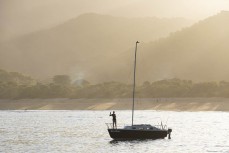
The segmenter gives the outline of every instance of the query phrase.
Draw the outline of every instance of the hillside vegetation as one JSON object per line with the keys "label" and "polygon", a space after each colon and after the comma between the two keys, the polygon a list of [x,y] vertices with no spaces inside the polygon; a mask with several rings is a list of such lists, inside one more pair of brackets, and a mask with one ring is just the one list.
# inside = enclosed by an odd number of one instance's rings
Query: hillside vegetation
{"label": "hillside vegetation", "polygon": [[[2,45],[0,60],[0,65],[9,69],[37,76],[50,77],[59,74],[68,74],[75,80],[80,79],[84,79],[94,83],[110,82],[110,81],[131,83],[133,70],[134,48],[136,39],[141,42],[138,47],[137,66],[137,83],[141,84],[145,81],[153,82],[159,80],[175,78],[182,78],[186,80],[192,80],[196,82],[207,82],[224,80],[229,82],[229,62],[228,58],[229,44],[228,45],[229,36],[229,12],[223,11],[217,14],[188,27],[178,30],[184,22],[179,19],[138,18],[131,19],[99,15],[95,14],[86,14],[54,28],[34,33]],[[156,39],[163,36],[176,29],[178,29],[167,37]]]}
{"label": "hillside vegetation", "polygon": [[[117,82],[107,82],[96,84],[90,84],[90,82],[83,80],[72,81],[69,76],[65,75],[55,75],[50,83],[44,83],[36,82],[32,79],[21,74],[14,72],[9,72],[2,70],[0,72],[0,99],[8,99],[49,98],[132,98],[132,90],[133,86],[129,84]],[[136,97],[141,98],[152,98],[189,97],[229,97],[229,82],[224,81],[218,82],[203,82],[195,83],[190,80],[184,80],[173,78],[175,79],[169,79],[152,82],[145,81],[143,84],[136,87]]]}
{"label": "hillside vegetation", "polygon": [[208,18],[180,31],[171,34],[169,37],[150,43],[144,45],[140,48],[141,54],[139,52],[139,60],[142,61],[139,65],[139,74],[138,78],[142,78],[142,80],[156,80],[164,78],[175,78],[173,77],[189,79],[196,81],[210,81],[229,80],[229,62],[228,58],[229,54],[229,29],[226,27],[229,27],[229,12],[224,11],[216,15]]}
{"label": "hillside vegetation", "polygon": [[[122,75],[117,74],[113,76],[113,72],[118,72],[125,62],[119,60],[128,49],[134,46],[136,39],[146,42],[150,42],[159,38],[168,36],[170,32],[174,32],[184,27],[189,25],[189,22],[181,18],[166,19],[162,19],[154,17],[150,18],[134,18],[114,17],[106,15],[92,14],[84,14],[55,27],[23,36],[5,43],[0,44],[0,67],[6,69],[23,72],[39,78],[47,78],[56,74],[67,74],[74,76],[82,75],[87,79],[92,81],[99,82],[114,80],[121,81],[125,80]],[[131,53],[127,55],[132,55]]]}

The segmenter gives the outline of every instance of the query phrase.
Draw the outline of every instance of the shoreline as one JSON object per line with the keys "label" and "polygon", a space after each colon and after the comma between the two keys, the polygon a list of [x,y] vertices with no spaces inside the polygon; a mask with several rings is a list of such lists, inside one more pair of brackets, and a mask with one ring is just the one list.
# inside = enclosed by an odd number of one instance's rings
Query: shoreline
{"label": "shoreline", "polygon": [[[0,99],[0,110],[131,110],[132,106],[132,98],[121,99],[115,98],[117,99],[79,99],[57,98],[54,99],[21,99],[17,100],[5,99]],[[151,110],[184,111],[229,111],[229,98],[140,98],[136,98],[135,103],[135,110]]]}

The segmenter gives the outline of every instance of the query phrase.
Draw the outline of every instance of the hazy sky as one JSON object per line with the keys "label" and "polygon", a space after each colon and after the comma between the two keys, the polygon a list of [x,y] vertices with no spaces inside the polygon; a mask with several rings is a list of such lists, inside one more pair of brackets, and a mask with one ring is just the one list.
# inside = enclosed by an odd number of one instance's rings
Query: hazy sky
{"label": "hazy sky", "polygon": [[138,17],[149,17],[153,16],[162,17],[182,17],[192,19],[202,19],[206,17],[217,13],[223,10],[229,10],[229,0],[0,0],[0,33],[1,37],[9,38],[10,37],[50,27],[72,18],[76,17],[80,14],[89,12],[93,12],[103,14],[108,14],[117,16]]}

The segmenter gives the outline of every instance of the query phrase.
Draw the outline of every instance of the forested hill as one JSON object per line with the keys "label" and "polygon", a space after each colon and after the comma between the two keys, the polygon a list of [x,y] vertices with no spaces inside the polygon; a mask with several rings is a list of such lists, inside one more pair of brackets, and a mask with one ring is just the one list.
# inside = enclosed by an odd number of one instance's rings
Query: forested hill
{"label": "forested hill", "polygon": [[142,46],[139,45],[139,52],[138,78],[142,78],[142,81],[147,80],[156,80],[164,78],[175,78],[173,77],[188,79],[196,81],[210,81],[229,80],[229,59],[228,61],[229,53],[229,12],[223,10],[222,12],[214,16],[208,18],[204,20],[200,21],[192,26],[171,34],[169,37],[150,43],[146,44]]}
{"label": "forested hill", "polygon": [[168,36],[170,32],[174,32],[191,24],[190,22],[181,18],[175,18],[171,19],[151,17],[153,18],[132,18],[116,17],[105,15],[93,14],[91,13],[82,15],[55,27],[23,36],[5,43],[0,44],[0,67],[29,74],[36,77],[45,78],[58,74],[80,75],[81,73],[87,79],[100,82],[111,80],[127,81],[125,80],[120,80],[119,74],[111,75],[111,72],[120,70],[120,65],[116,64],[119,62],[112,60],[116,57],[121,57],[123,52],[125,52],[135,44],[136,39],[138,39],[147,42],[155,40],[159,38]]}
{"label": "forested hill", "polygon": [[[0,51],[0,64],[3,68],[8,66],[10,70],[17,69],[17,71],[38,76],[46,76],[50,77],[59,74],[67,74],[73,77],[88,80],[92,82],[105,82],[110,81],[125,82],[132,80],[134,52],[134,48],[136,38],[141,38],[146,41],[145,38],[154,40],[157,32],[162,36],[165,30],[169,27],[173,27],[174,20],[149,18],[139,19],[140,18],[132,19],[113,17],[94,14],[87,14],[81,16],[55,28],[42,31],[18,39],[3,45]],[[138,39],[141,43],[139,45],[137,59],[137,83],[148,81],[152,82],[156,80],[175,78],[180,78],[197,82],[219,81],[222,80],[229,81],[229,42],[229,12],[223,11],[217,14],[188,27],[173,33],[169,36],[158,40],[146,43]],[[128,50],[129,46],[133,48]]]}

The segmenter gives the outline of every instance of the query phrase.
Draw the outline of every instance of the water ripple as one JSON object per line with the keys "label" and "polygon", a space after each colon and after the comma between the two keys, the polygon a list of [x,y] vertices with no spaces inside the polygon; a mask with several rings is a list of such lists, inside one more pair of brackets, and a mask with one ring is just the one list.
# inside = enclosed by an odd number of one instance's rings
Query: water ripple
{"label": "water ripple", "polygon": [[[150,140],[119,141],[115,141],[110,138],[107,131],[105,123],[110,122],[109,111],[25,111],[0,111],[0,152],[22,153],[27,152],[55,152],[88,152],[92,153],[123,152],[145,152],[143,153],[160,152],[169,153],[174,152],[178,153],[209,152],[229,152],[229,127],[229,113],[223,112],[180,112],[158,111],[135,111],[135,123],[160,123],[160,118],[164,123],[169,118],[169,126],[173,128],[172,139]],[[118,123],[122,124],[131,122],[131,115],[130,111],[116,111],[117,115]]]}

